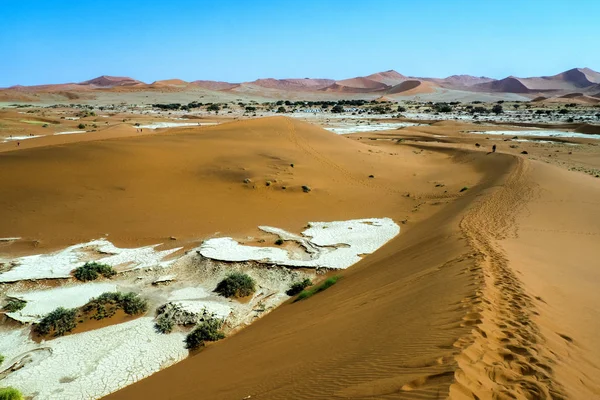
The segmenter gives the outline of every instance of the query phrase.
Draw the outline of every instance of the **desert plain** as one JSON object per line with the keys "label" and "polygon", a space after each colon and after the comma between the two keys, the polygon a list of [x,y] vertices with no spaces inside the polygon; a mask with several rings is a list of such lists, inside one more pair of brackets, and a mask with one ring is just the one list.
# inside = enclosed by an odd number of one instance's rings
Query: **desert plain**
{"label": "desert plain", "polygon": [[[596,287],[600,279],[600,74],[582,67],[549,77],[492,79],[481,77],[413,78],[390,71],[339,81],[323,79],[264,79],[246,83],[168,80],[146,84],[130,78],[102,77],[81,83],[0,89],[0,292],[4,307],[0,329],[0,386],[13,386],[31,399],[335,399],[600,399],[600,295]],[[215,289],[232,273],[248,276],[254,283],[250,293],[227,296]],[[221,335],[189,348],[191,332],[214,321]],[[40,330],[57,308],[73,319],[65,331],[56,325]],[[93,279],[83,278],[75,271],[95,263],[112,271]],[[310,280],[303,293],[288,294],[292,285]]]}

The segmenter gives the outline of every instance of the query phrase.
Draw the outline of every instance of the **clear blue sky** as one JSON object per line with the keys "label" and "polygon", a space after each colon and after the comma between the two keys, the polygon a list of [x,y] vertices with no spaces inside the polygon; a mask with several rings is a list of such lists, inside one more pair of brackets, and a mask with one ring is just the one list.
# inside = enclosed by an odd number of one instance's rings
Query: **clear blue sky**
{"label": "clear blue sky", "polygon": [[253,80],[260,77],[325,77],[339,79],[392,69],[411,76],[444,77],[453,74],[487,75],[492,77],[550,75],[575,67],[588,67],[600,71],[600,0],[463,0],[433,0],[427,1],[383,0],[341,1],[307,0],[286,1],[186,0],[56,1],[0,0],[0,87],[22,84],[77,82],[105,74],[128,76],[148,82],[167,78],[223,80],[233,82]]}

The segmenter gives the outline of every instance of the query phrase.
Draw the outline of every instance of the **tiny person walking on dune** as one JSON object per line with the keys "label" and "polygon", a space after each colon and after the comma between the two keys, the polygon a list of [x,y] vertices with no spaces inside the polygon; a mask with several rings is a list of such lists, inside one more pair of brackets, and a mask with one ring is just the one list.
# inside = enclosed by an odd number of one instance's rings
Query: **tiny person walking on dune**
{"label": "tiny person walking on dune", "polygon": [[494,144],[492,148],[492,152],[495,153],[496,151],[496,145]]}

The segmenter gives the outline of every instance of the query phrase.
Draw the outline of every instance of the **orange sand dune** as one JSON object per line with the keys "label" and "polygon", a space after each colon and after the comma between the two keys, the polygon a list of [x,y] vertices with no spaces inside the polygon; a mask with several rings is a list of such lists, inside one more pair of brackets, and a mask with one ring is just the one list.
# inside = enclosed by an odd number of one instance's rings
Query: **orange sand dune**
{"label": "orange sand dune", "polygon": [[430,93],[435,91],[436,85],[430,82],[415,80],[407,80],[389,89],[386,93],[390,95],[394,94],[399,95],[410,95],[424,93]]}
{"label": "orange sand dune", "polygon": [[188,82],[185,81],[180,79],[168,79],[166,80],[162,80],[156,81],[151,84],[157,86],[161,85],[170,86],[168,85],[183,86],[188,85]]}
{"label": "orange sand dune", "polygon": [[594,71],[588,68],[576,68],[551,76],[520,78],[512,76],[496,81],[481,83],[474,86],[475,89],[486,91],[494,91],[518,93],[545,92],[546,91],[572,91],[581,88],[586,88],[592,86],[600,81],[600,73]]}
{"label": "orange sand dune", "polygon": [[225,90],[234,88],[240,85],[238,84],[225,82],[215,81],[200,80],[196,80],[196,81],[191,82],[191,84],[210,90]]}
{"label": "orange sand dune", "polygon": [[[306,301],[286,304],[234,336],[212,345],[183,362],[107,397],[111,399],[163,398],[182,399],[208,398],[213,399],[448,398],[520,398],[524,399],[599,398],[600,350],[595,342],[597,314],[600,298],[593,286],[597,282],[596,239],[600,225],[598,180],[514,155],[456,150],[456,146],[440,145],[415,145],[422,150],[454,155],[448,170],[462,164],[480,175],[479,183],[469,188],[464,195],[411,226],[383,248],[346,271],[336,286]],[[433,126],[436,130],[458,128],[459,124]],[[394,145],[377,140],[377,148],[384,149]]]}
{"label": "orange sand dune", "polygon": [[384,90],[390,87],[387,84],[366,78],[367,77],[359,77],[337,81],[323,90],[337,92],[367,92]]}
{"label": "orange sand dune", "polygon": [[382,72],[376,73],[366,76],[367,79],[385,84],[389,86],[394,86],[408,79],[407,77],[401,74],[394,70],[389,70]]}
{"label": "orange sand dune", "polygon": [[[310,220],[324,221],[366,217],[390,217],[401,223],[402,233],[376,252],[342,273],[339,283],[305,301],[285,304],[248,327],[177,364],[107,397],[111,399],[167,398],[172,399],[328,399],[335,398],[516,399],[600,398],[600,347],[597,342],[600,296],[594,286],[599,279],[597,240],[600,235],[600,179],[549,164],[551,160],[588,159],[592,167],[599,168],[596,146],[561,147],[549,154],[550,148],[523,142],[517,147],[468,133],[480,125],[450,122],[361,135],[339,136],[312,125],[284,116],[184,129],[138,137],[120,137],[90,142],[50,143],[46,146],[0,152],[0,237],[22,236],[27,241],[39,240],[36,252],[106,236],[120,246],[163,242],[175,235],[177,244],[190,245],[217,233],[244,237],[263,224],[298,231]],[[3,252],[24,251],[3,244]],[[498,153],[487,153],[492,143],[498,144]],[[532,157],[519,154],[522,148],[530,149]],[[308,185],[313,189],[305,194],[300,186]]]}
{"label": "orange sand dune", "polygon": [[90,85],[100,87],[127,86],[141,84],[143,84],[143,82],[127,77],[123,77],[109,76],[104,75],[99,77],[86,81],[80,83],[80,85]]}
{"label": "orange sand dune", "polygon": [[244,84],[247,85],[253,85],[271,89],[274,89],[288,91],[303,91],[318,90],[327,87],[335,82],[335,81],[328,79],[310,79],[259,79],[255,81]]}
{"label": "orange sand dune", "polygon": [[585,95],[582,93],[571,93],[555,98],[549,99],[548,102],[568,102],[582,104],[596,104],[600,103],[600,99],[590,96]]}
{"label": "orange sand dune", "polygon": [[[444,193],[426,180],[444,179],[456,194],[459,188],[474,179],[472,174],[450,175],[436,168],[448,156],[430,155],[428,160],[406,148],[389,151],[370,152],[371,147],[296,120],[280,117],[222,124],[218,126],[187,129],[148,136],[85,142],[0,153],[0,185],[3,189],[0,205],[0,237],[21,236],[54,247],[108,235],[117,245],[158,243],[173,235],[183,240],[197,241],[218,231],[245,234],[263,224],[298,230],[310,220],[337,220],[358,217],[394,216],[401,219],[413,218],[410,211],[419,200],[402,196],[406,191]],[[415,172],[426,181],[421,184],[404,184]],[[311,187],[311,193],[302,193],[303,184]]]}

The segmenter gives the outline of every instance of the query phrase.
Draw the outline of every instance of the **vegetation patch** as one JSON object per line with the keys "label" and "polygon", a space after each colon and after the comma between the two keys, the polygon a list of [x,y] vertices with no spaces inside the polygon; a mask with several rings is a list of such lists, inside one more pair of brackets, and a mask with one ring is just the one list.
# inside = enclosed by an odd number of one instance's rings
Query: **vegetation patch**
{"label": "vegetation patch", "polygon": [[16,312],[21,310],[26,306],[27,302],[24,300],[13,298],[15,299],[9,299],[6,305],[3,307],[4,311],[9,312]]}
{"label": "vegetation patch", "polygon": [[47,335],[53,332],[55,337],[61,336],[73,330],[76,326],[77,309],[68,309],[61,307],[59,307],[44,317],[34,328],[35,332],[41,335]]}
{"label": "vegetation patch", "polygon": [[52,333],[54,337],[62,336],[70,332],[76,327],[78,322],[83,322],[85,317],[92,319],[99,320],[111,317],[115,314],[117,310],[122,309],[127,315],[138,315],[147,311],[148,307],[147,301],[140,298],[137,294],[132,292],[124,294],[119,292],[108,292],[94,298],[81,308],[67,309],[60,307],[56,309],[47,315],[37,324],[33,328],[34,332],[40,335],[45,336]]}
{"label": "vegetation patch", "polygon": [[91,319],[99,320],[112,317],[121,308],[127,315],[137,315],[142,314],[147,311],[148,307],[147,301],[139,297],[136,293],[130,292],[125,294],[118,292],[107,292],[91,300],[86,305],[82,307],[82,311],[86,314],[90,315]]}
{"label": "vegetation patch", "polygon": [[95,262],[86,262],[83,266],[76,268],[73,273],[74,277],[78,280],[83,281],[89,281],[96,280],[101,275],[105,277],[105,278],[109,278],[117,274],[114,268],[108,265]]}
{"label": "vegetation patch", "polygon": [[160,333],[167,334],[173,331],[174,323],[169,317],[163,315],[159,317],[158,317],[155,323],[155,329]]}
{"label": "vegetation patch", "polygon": [[462,192],[469,190],[468,189],[468,187],[464,186],[466,187],[464,187],[459,191]]}
{"label": "vegetation patch", "polygon": [[332,276],[319,285],[310,289],[303,290],[294,301],[295,302],[309,298],[316,294],[325,290],[334,285],[340,278],[339,276]]}
{"label": "vegetation patch", "polygon": [[311,280],[307,278],[302,281],[293,283],[290,287],[285,293],[289,296],[294,296],[298,294],[308,287],[312,285],[312,284]]}
{"label": "vegetation patch", "polygon": [[443,113],[447,113],[452,112],[453,108],[449,104],[445,103],[441,102],[443,103],[437,103],[433,105],[433,108],[435,112]]}
{"label": "vegetation patch", "polygon": [[0,400],[23,400],[24,398],[21,392],[17,389],[11,387],[8,387],[4,388],[0,388]]}
{"label": "vegetation patch", "polygon": [[251,277],[244,273],[234,272],[221,281],[217,286],[215,291],[225,297],[235,297],[237,298],[251,295],[255,290],[255,281]]}
{"label": "vegetation patch", "polygon": [[185,340],[187,349],[194,350],[204,346],[206,341],[217,341],[224,338],[225,336],[221,329],[223,322],[222,320],[215,318],[211,318],[202,322],[191,332],[187,336]]}
{"label": "vegetation patch", "polygon": [[172,302],[170,302],[163,305],[157,309],[157,315],[155,321],[155,328],[157,332],[167,334],[171,332],[175,326],[190,326],[199,324],[201,322],[217,318],[215,314],[211,313],[204,307],[201,313],[196,312],[192,312],[185,309],[179,304]]}

